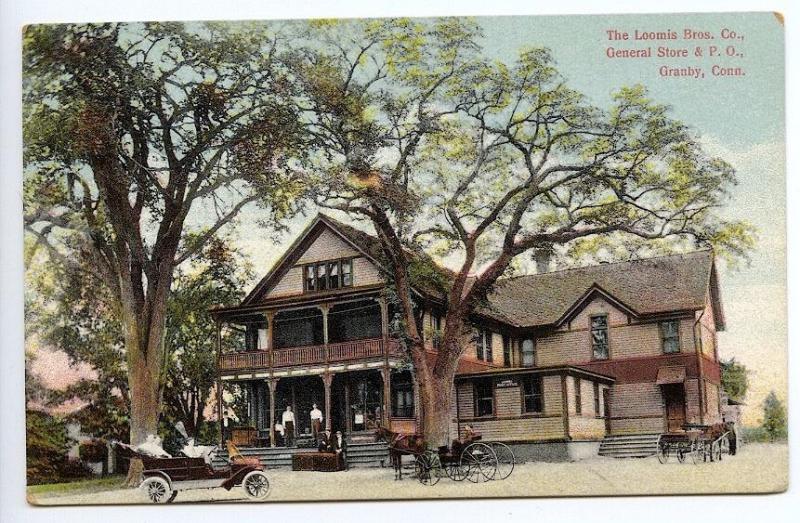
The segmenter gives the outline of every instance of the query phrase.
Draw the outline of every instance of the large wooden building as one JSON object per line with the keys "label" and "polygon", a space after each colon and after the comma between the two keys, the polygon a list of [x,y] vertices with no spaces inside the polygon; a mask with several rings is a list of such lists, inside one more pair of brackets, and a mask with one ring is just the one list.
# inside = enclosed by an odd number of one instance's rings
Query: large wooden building
{"label": "large wooden building", "polygon": [[[489,439],[510,442],[532,449],[567,450],[573,458],[583,450],[596,453],[598,442],[608,435],[659,433],[682,430],[683,424],[720,422],[720,377],[716,332],[725,328],[713,253],[700,252],[500,279],[488,301],[472,318],[476,339],[465,351],[457,371],[451,431],[454,439],[469,424]],[[221,327],[241,332],[242,343],[220,352],[219,369],[220,390],[239,387],[249,405],[245,421],[257,430],[263,445],[275,444],[274,423],[288,404],[294,408],[298,436],[311,432],[308,413],[315,402],[324,413],[324,425],[352,436],[371,433],[380,423],[405,433],[419,430],[420,404],[409,361],[391,335],[392,311],[384,297],[386,273],[380,262],[378,241],[374,236],[319,214],[239,306],[212,310]],[[428,350],[435,355],[435,332],[443,327],[443,297],[432,289],[415,289]]]}

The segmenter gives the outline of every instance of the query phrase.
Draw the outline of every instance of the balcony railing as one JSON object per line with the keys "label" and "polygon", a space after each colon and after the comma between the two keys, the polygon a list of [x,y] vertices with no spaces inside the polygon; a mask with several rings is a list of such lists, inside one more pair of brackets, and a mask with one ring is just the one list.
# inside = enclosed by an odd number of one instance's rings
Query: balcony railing
{"label": "balcony railing", "polygon": [[[327,362],[336,363],[381,357],[384,353],[382,338],[367,339],[327,344]],[[307,346],[278,349],[273,351],[274,368],[322,364],[326,362],[325,345],[320,345]],[[220,363],[220,371],[251,369],[269,369],[269,352],[265,350],[223,354]],[[390,356],[397,356],[401,354],[397,341],[389,339],[388,350]]]}

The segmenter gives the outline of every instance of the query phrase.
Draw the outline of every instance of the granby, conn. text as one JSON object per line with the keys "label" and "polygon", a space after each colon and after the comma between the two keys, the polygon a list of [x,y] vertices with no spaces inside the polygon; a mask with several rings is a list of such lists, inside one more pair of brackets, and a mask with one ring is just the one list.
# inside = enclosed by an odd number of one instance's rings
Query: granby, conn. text
{"label": "granby, conn. text", "polygon": [[[636,60],[659,59],[671,60],[676,59],[686,62],[682,64],[659,64],[656,69],[659,77],[704,79],[708,70],[712,77],[734,77],[745,76],[745,70],[735,62],[744,57],[743,47],[744,35],[730,28],[722,28],[717,31],[700,30],[696,28],[648,30],[642,29],[626,30],[611,28],[605,30],[606,40],[616,43],[605,47],[604,53],[608,59],[632,59]],[[665,42],[661,45],[651,45],[636,47],[626,47],[626,44],[635,42]],[[707,58],[721,62],[712,64],[704,63],[687,63],[693,61],[698,62]],[[699,45],[681,45],[681,42],[694,42]]]}

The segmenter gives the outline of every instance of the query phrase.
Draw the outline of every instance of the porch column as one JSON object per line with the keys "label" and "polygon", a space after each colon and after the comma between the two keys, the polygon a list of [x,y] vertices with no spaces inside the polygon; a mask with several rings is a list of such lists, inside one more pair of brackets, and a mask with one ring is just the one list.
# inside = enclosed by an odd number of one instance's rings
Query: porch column
{"label": "porch column", "polygon": [[325,419],[325,430],[332,430],[331,413],[331,389],[333,374],[326,372],[322,376],[324,387],[324,397]]}
{"label": "porch column", "polygon": [[391,397],[391,370],[386,364],[380,371],[382,376],[383,384],[383,404],[382,408],[383,412],[383,418],[382,422],[385,427],[390,428],[390,419]]}
{"label": "porch column", "polygon": [[220,438],[220,446],[224,446],[224,430],[223,407],[222,381],[221,376],[221,324],[218,320],[215,322],[216,326],[216,346],[217,370],[216,374],[217,410]]}
{"label": "porch column", "polygon": [[329,360],[328,345],[329,341],[328,322],[328,315],[330,308],[330,304],[320,304],[318,307],[322,313],[323,319],[323,332],[324,354],[325,359],[326,371],[328,366]]}
{"label": "porch column", "polygon": [[270,407],[269,434],[270,434],[270,446],[275,448],[275,424],[276,416],[275,407],[276,403],[275,398],[279,378],[269,378],[267,382],[269,389],[270,397],[269,401]]}
{"label": "porch column", "polygon": [[267,322],[267,337],[266,342],[268,354],[269,370],[270,376],[272,375],[274,362],[274,325],[275,311],[267,311],[264,315]]}
{"label": "porch column", "polygon": [[352,411],[350,401],[350,387],[349,378],[347,378],[347,373],[343,373],[342,375],[345,379],[344,387],[345,395],[345,429],[347,434],[350,435],[352,432]]}

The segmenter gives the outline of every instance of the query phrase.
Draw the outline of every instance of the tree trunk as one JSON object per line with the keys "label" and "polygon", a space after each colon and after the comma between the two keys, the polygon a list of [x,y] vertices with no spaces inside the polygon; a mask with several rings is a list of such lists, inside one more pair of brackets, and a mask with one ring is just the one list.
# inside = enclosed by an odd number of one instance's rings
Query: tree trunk
{"label": "tree trunk", "polygon": [[449,446],[452,439],[456,438],[458,434],[451,434],[451,414],[453,382],[452,378],[434,376],[428,383],[420,383],[420,394],[424,439],[428,448],[435,449],[441,446]]}
{"label": "tree trunk", "polygon": [[[161,318],[166,307],[166,300],[159,304],[152,304],[153,310],[158,311],[149,322],[143,319],[126,317],[123,323],[128,328],[124,328],[128,367],[128,383],[130,391],[130,445],[136,446],[146,441],[148,435],[157,433],[160,410],[162,386],[162,374],[164,358],[164,340],[165,324],[157,318]],[[138,486],[142,478],[142,464],[140,460],[131,459],[125,485]],[[141,332],[146,332],[147,336],[140,336]]]}

